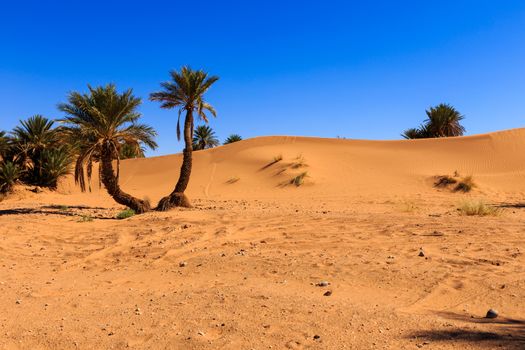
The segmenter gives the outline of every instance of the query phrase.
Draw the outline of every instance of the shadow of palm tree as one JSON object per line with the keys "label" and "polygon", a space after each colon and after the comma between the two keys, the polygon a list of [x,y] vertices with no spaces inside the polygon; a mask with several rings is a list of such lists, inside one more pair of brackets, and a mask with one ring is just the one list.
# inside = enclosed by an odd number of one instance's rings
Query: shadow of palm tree
{"label": "shadow of palm tree", "polygon": [[[74,217],[80,217],[84,216],[82,210],[96,210],[107,209],[105,208],[96,207],[78,206],[73,206],[65,208],[64,206],[52,205],[43,206],[32,208],[18,208],[4,209],[0,210],[0,216],[7,215],[26,215],[31,214],[54,215]],[[111,216],[99,215],[90,215],[94,218],[99,219],[116,219]]]}
{"label": "shadow of palm tree", "polygon": [[448,342],[459,348],[463,345],[474,345],[478,348],[483,349],[504,349],[508,350],[521,349],[525,349],[525,320],[502,318],[491,319],[485,318],[474,318],[470,316],[447,312],[439,312],[438,315],[444,318],[472,324],[477,324],[481,326],[475,327],[470,326],[461,328],[456,328],[448,330],[431,330],[414,332],[409,335],[410,338],[417,338],[429,342]]}

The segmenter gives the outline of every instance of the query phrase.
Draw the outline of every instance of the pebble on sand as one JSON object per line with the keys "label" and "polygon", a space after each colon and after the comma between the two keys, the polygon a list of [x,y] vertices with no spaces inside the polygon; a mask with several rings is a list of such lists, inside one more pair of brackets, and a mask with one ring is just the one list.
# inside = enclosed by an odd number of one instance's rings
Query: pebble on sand
{"label": "pebble on sand", "polygon": [[493,309],[489,309],[487,312],[485,317],[488,318],[497,318],[499,314],[498,311],[497,311]]}
{"label": "pebble on sand", "polygon": [[332,291],[327,291],[322,295],[327,296],[331,296],[332,295]]}

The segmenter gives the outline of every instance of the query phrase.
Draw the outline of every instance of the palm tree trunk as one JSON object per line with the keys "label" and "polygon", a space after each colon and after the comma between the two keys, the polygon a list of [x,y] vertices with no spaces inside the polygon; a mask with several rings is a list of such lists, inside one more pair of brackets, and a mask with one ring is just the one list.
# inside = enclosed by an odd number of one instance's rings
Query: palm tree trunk
{"label": "palm tree trunk", "polygon": [[184,126],[184,135],[185,147],[183,151],[183,161],[181,166],[180,175],[174,190],[170,195],[165,197],[160,200],[156,210],[162,211],[166,211],[174,207],[191,207],[191,204],[184,193],[189,183],[192,167],[192,154],[193,148],[192,144],[193,124],[193,117],[191,109],[187,109]]}
{"label": "palm tree trunk", "polygon": [[138,199],[122,191],[118,183],[118,179],[115,175],[112,162],[113,160],[112,154],[109,146],[105,146],[102,151],[101,158],[101,181],[112,198],[118,203],[126,206],[133,210],[138,214],[146,212],[151,210],[149,202]]}

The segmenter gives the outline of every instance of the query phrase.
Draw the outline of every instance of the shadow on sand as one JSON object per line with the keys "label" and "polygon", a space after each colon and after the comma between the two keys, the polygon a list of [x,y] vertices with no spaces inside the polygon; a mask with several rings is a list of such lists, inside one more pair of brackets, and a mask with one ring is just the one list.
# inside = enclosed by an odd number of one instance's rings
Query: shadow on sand
{"label": "shadow on sand", "polygon": [[[455,328],[448,330],[432,330],[415,332],[409,335],[410,338],[417,338],[423,341],[450,343],[459,348],[463,345],[475,345],[476,348],[485,349],[503,349],[508,350],[521,349],[525,349],[525,320],[520,320],[504,318],[489,319],[485,318],[473,318],[469,316],[448,312],[441,312],[436,314],[444,318],[468,323],[470,325],[459,328]],[[482,325],[480,326],[474,326],[473,324]]]}

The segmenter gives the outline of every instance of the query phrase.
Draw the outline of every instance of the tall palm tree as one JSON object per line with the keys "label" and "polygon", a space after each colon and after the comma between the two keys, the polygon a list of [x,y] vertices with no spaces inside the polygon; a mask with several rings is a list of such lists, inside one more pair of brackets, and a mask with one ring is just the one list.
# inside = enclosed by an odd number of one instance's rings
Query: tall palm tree
{"label": "tall palm tree", "polygon": [[242,137],[240,135],[236,134],[232,134],[224,141],[224,145],[240,141],[242,140]]}
{"label": "tall palm tree", "polygon": [[[77,146],[78,152],[75,169],[75,180],[80,186],[82,191],[86,191],[85,174],[86,169],[88,181],[91,179],[92,165],[94,161],[100,160],[100,179],[108,192],[117,203],[127,206],[137,213],[143,213],[150,210],[150,205],[148,201],[138,199],[123,191],[119,185],[120,151],[123,144],[130,144],[140,148],[142,144],[153,149],[158,145],[154,140],[156,133],[150,126],[138,123],[141,114],[136,110],[141,103],[141,99],[134,96],[131,89],[119,94],[114,84],[110,84],[105,86],[93,88],[88,85],[89,93],[83,94],[76,92],[71,92],[68,97],[68,102],[59,104],[58,108],[67,115],[60,121],[66,124],[65,131]],[[116,160],[116,174],[113,165],[113,160]]]}
{"label": "tall palm tree", "polygon": [[219,145],[219,141],[215,133],[212,128],[207,125],[200,125],[195,129],[193,139],[193,145],[192,143],[193,150],[202,150],[215,147]]}
{"label": "tall palm tree", "polygon": [[466,129],[459,123],[465,118],[455,108],[448,104],[439,104],[438,106],[432,107],[426,111],[427,117],[426,124],[428,127],[429,132],[432,137],[443,137],[462,136]]}
{"label": "tall palm tree", "polygon": [[194,127],[194,113],[205,122],[209,121],[206,114],[207,111],[216,117],[216,111],[210,104],[205,101],[204,96],[208,90],[219,78],[215,76],[210,76],[202,70],[194,70],[186,66],[181,68],[180,72],[176,71],[170,71],[171,80],[166,82],[161,83],[162,91],[152,93],[149,100],[161,102],[161,108],[169,109],[178,108],[177,137],[180,141],[180,117],[182,112],[185,112],[184,127],[184,137],[185,147],[183,151],[183,161],[181,166],[180,175],[175,187],[171,194],[161,199],[156,210],[166,211],[173,207],[179,206],[192,207],[184,193],[189,183],[192,167],[192,139]]}

